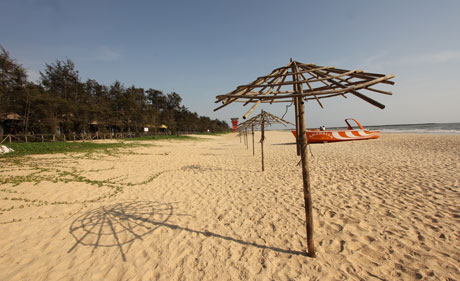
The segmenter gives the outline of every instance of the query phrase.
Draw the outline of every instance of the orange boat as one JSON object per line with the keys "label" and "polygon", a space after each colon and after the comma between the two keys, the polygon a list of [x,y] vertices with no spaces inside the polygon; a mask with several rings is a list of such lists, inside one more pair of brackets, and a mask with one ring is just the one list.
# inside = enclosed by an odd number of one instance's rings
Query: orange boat
{"label": "orange boat", "polygon": [[[348,117],[345,121],[349,129],[341,130],[324,130],[314,129],[306,131],[307,139],[308,143],[318,143],[331,142],[344,141],[357,140],[374,139],[379,138],[380,134],[380,130],[368,130],[364,129],[362,125],[356,120]],[[348,121],[353,120],[359,127],[359,129],[354,129]],[[291,131],[296,138],[296,130]]]}

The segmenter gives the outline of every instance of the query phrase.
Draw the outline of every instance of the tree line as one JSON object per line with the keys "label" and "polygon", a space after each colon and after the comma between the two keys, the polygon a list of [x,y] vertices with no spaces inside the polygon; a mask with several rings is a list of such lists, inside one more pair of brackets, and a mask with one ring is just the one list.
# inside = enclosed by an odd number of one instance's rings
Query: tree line
{"label": "tree line", "polygon": [[216,132],[230,129],[225,121],[209,118],[190,111],[181,104],[182,98],[178,93],[172,92],[166,94],[159,90],[138,88],[134,86],[128,87],[117,81],[108,86],[100,83],[93,79],[82,80],[73,62],[69,59],[61,61],[57,60],[53,63],[45,65],[45,69],[40,74],[39,82],[35,83],[28,81],[25,69],[11,57],[5,49],[0,46],[0,119],[3,123],[3,131],[37,133],[85,133],[94,131],[105,132],[130,132],[141,133],[146,127],[150,130],[157,130],[162,125],[166,125],[168,131],[173,133],[181,131],[196,132]]}

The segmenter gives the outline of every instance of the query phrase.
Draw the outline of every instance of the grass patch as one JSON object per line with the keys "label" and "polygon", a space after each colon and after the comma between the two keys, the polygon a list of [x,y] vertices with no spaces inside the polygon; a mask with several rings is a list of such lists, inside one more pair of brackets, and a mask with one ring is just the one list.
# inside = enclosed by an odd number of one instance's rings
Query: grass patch
{"label": "grass patch", "polygon": [[144,146],[144,144],[135,143],[138,141],[172,140],[200,140],[200,138],[183,135],[159,135],[155,136],[147,136],[125,139],[119,142],[111,143],[83,142],[42,142],[18,143],[6,144],[15,151],[11,153],[1,154],[0,158],[12,158],[30,155],[39,154],[71,153],[85,153],[90,154],[96,152],[101,152],[109,154],[114,150],[121,148],[125,148],[139,146]]}
{"label": "grass patch", "polygon": [[85,152],[89,153],[96,152],[106,152],[113,149],[136,146],[136,143],[126,143],[122,142],[112,143],[79,142],[45,142],[43,143],[18,143],[8,144],[8,147],[13,149],[14,152],[1,155],[0,154],[0,158],[6,158],[37,154],[51,154],[58,153],[81,152]]}

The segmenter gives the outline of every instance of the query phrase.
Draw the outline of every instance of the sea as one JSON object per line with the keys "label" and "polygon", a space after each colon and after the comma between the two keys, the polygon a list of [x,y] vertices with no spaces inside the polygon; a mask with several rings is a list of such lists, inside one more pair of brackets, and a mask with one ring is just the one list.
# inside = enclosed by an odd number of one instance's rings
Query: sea
{"label": "sea", "polygon": [[[410,124],[381,125],[363,126],[367,129],[379,130],[383,133],[405,133],[428,134],[439,134],[460,135],[460,121],[455,123],[432,123]],[[337,128],[327,128],[330,129],[343,129],[347,127],[339,127]]]}

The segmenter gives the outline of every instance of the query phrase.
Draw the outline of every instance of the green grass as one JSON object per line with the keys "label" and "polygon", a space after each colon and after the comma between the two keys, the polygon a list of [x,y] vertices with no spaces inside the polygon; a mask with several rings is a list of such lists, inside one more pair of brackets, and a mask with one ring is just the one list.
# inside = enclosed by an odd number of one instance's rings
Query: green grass
{"label": "green grass", "polygon": [[[156,136],[147,136],[125,139],[119,142],[111,143],[83,142],[45,142],[17,143],[7,144],[8,148],[13,148],[14,152],[0,155],[0,158],[12,158],[30,155],[39,154],[71,153],[90,153],[99,152],[108,153],[112,150],[129,147],[139,146],[143,145],[135,142],[138,141],[172,140],[202,140],[201,138],[183,135],[158,135]],[[225,132],[209,133],[199,133],[196,135],[221,135],[229,133],[224,131]]]}
{"label": "green grass", "polygon": [[57,153],[80,152],[92,153],[93,152],[106,152],[113,149],[136,146],[136,143],[126,143],[122,142],[110,143],[81,142],[45,142],[43,143],[17,143],[7,144],[8,147],[13,149],[14,152],[1,155],[0,154],[0,158],[15,157],[37,154],[52,154]]}
{"label": "green grass", "polygon": [[110,151],[122,148],[140,146],[144,145],[135,142],[138,141],[172,140],[200,140],[200,138],[182,135],[158,135],[156,136],[147,136],[125,139],[119,142],[111,143],[83,142],[45,142],[17,143],[7,144],[7,147],[12,148],[15,152],[0,155],[0,158],[12,158],[29,155],[40,154],[71,153],[92,153],[97,152],[110,153]]}

